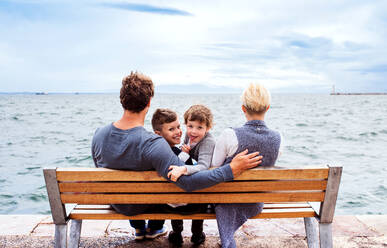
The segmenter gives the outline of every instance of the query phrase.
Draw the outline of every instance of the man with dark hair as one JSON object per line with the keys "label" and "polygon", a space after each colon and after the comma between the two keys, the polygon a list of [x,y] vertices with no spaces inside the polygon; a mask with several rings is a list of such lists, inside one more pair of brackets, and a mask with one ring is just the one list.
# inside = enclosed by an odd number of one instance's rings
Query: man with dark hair
{"label": "man with dark hair", "polygon": [[[140,171],[155,170],[162,176],[168,180],[169,165],[175,165],[180,166],[185,165],[180,160],[173,152],[165,139],[144,129],[144,121],[150,106],[151,100],[154,94],[154,89],[152,80],[148,77],[142,74],[133,72],[123,79],[120,94],[120,98],[124,111],[122,118],[113,123],[96,130],[92,142],[92,156],[96,167],[101,167],[115,169]],[[254,167],[261,163],[261,157],[256,153],[247,154],[247,150],[237,155],[229,164],[212,170],[207,170],[198,172],[189,176],[181,176],[175,184],[179,187],[187,191],[198,190],[212,186],[221,182],[230,181],[244,171]],[[165,233],[163,226],[164,221],[150,221],[146,229],[144,221],[135,226],[137,240],[145,237],[153,238]],[[151,212],[156,209],[160,209],[161,205],[143,204],[116,204],[111,206],[118,212],[129,216],[147,212]]]}

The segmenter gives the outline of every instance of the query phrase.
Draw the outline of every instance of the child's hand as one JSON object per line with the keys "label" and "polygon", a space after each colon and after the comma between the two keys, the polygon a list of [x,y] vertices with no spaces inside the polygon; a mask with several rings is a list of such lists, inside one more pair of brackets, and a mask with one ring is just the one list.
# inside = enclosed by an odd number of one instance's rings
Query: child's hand
{"label": "child's hand", "polygon": [[187,171],[186,167],[182,166],[175,166],[173,165],[169,167],[169,171],[170,170],[167,175],[170,180],[174,182],[176,182],[180,176],[184,175]]}
{"label": "child's hand", "polygon": [[186,144],[183,144],[181,148],[183,152],[184,152],[189,154],[190,150],[190,145]]}

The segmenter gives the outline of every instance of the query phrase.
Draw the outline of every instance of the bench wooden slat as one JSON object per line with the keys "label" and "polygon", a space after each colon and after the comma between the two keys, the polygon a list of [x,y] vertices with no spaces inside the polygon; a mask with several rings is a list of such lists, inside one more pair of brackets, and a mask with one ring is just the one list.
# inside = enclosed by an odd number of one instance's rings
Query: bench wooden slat
{"label": "bench wooden slat", "polygon": [[[169,213],[163,213],[141,214],[133,216],[126,216],[118,213],[113,210],[73,210],[70,214],[70,219],[83,219],[106,220],[106,219],[113,220],[125,220],[130,219],[134,220],[151,219],[215,219],[215,214],[203,213],[198,214],[184,215]],[[264,209],[262,213],[252,218],[254,219],[263,218],[289,218],[312,217],[318,216],[312,208],[295,208],[293,209]]]}
{"label": "bench wooden slat", "polygon": [[[287,203],[281,204],[265,203],[264,205],[264,209],[277,209],[296,208],[311,208],[311,205],[308,203]],[[76,205],[73,210],[112,210],[114,209],[110,206],[112,205]]]}
{"label": "bench wooden slat", "polygon": [[147,204],[151,203],[155,204],[172,203],[182,202],[191,203],[241,203],[264,202],[301,202],[312,201],[321,202],[324,198],[324,192],[311,192],[307,191],[303,192],[299,192],[251,193],[221,193],[207,194],[183,194],[160,194],[159,196],[154,194],[61,194],[61,199],[63,203],[94,204],[123,204],[127,203],[138,204]]}
{"label": "bench wooden slat", "polygon": [[[57,177],[58,181],[167,181],[158,175],[156,171],[143,171],[139,172],[133,171],[127,171],[98,168],[57,168]],[[254,169],[247,171],[238,177],[234,179],[235,181],[252,180],[267,180],[290,179],[326,179],[328,176],[328,167],[315,167],[295,169],[280,168]]]}
{"label": "bench wooden slat", "polygon": [[[64,183],[59,183],[60,192],[71,192],[94,193],[112,193],[116,192],[127,193],[147,193],[178,192],[185,192],[184,190],[169,182],[137,183],[132,183],[128,182],[124,183],[113,183],[102,182],[98,183],[94,182],[90,183],[72,183],[66,182]],[[232,182],[222,183],[209,188],[196,191],[194,192],[256,192],[257,190],[261,191],[294,190],[324,190],[327,184],[327,180],[321,181],[312,180],[304,181],[295,181],[288,180],[284,181],[268,181]]]}

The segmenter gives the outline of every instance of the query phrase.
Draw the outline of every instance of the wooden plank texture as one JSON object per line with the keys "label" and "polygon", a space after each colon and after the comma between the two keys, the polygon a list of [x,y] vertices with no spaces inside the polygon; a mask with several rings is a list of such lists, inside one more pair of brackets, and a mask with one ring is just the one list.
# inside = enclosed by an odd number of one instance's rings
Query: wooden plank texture
{"label": "wooden plank texture", "polygon": [[56,169],[45,169],[43,170],[46,186],[47,192],[49,200],[51,211],[52,217],[55,224],[66,224],[67,222],[66,218],[67,218],[65,206],[62,203],[60,198],[60,194],[58,184],[56,176]]}
{"label": "wooden plank texture", "polygon": [[[59,183],[60,192],[71,192],[94,193],[114,193],[118,192],[127,193],[146,193],[181,192],[185,192],[184,190],[169,182],[134,183],[126,182],[119,183],[115,182],[73,182],[75,183],[66,182],[64,183]],[[327,182],[326,180],[322,181],[310,180],[304,181],[299,181],[287,180],[283,181],[277,180],[279,181],[256,181],[242,182],[240,181],[223,183],[204,189],[196,191],[194,192],[246,192],[288,190],[325,190]]]}
{"label": "wooden plank texture", "polygon": [[194,194],[190,193],[184,194],[162,194],[158,195],[150,194],[61,194],[61,199],[63,203],[92,204],[123,204],[127,203],[138,204],[152,204],[175,203],[181,202],[190,203],[241,203],[264,202],[305,202],[309,201],[314,202],[322,201],[324,198],[324,192],[284,192],[282,193],[234,193]]}
{"label": "wooden plank texture", "polygon": [[[264,205],[264,209],[275,209],[300,208],[311,208],[311,205],[308,203],[289,203],[279,204],[265,203]],[[112,205],[76,205],[74,208],[74,210],[112,210],[114,209],[110,206]]]}
{"label": "wooden plank texture", "polygon": [[[118,213],[113,210],[73,210],[70,214],[70,219],[92,219],[96,220],[100,219],[113,220],[125,220],[130,219],[134,220],[149,219],[215,219],[215,214],[204,213],[188,215],[175,214],[171,213],[163,213],[141,214],[133,216],[126,216]],[[253,219],[264,218],[292,218],[311,217],[315,217],[316,213],[310,208],[296,208],[294,209],[264,209],[262,213],[252,218]]]}
{"label": "wooden plank texture", "polygon": [[330,167],[329,170],[329,174],[326,192],[325,197],[323,203],[321,203],[320,212],[320,223],[331,223],[333,220],[334,213],[335,211],[336,203],[342,172],[342,167]]}
{"label": "wooden plank texture", "polygon": [[[57,177],[59,181],[167,181],[158,175],[156,171],[130,171],[114,170],[102,168],[57,168]],[[328,167],[312,167],[293,169],[281,168],[277,168],[264,169],[261,168],[248,170],[238,177],[234,179],[235,181],[254,180],[267,180],[290,179],[326,179],[328,176]]]}

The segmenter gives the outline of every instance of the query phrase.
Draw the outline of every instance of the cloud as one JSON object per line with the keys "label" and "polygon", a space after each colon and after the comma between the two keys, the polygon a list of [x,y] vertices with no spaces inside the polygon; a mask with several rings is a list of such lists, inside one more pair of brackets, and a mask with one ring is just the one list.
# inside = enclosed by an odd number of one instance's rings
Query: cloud
{"label": "cloud", "polygon": [[186,11],[181,10],[173,8],[159,7],[151,5],[144,4],[128,3],[105,3],[101,5],[103,6],[113,8],[130,11],[139,12],[143,12],[156,14],[167,15],[173,15],[188,16],[192,16],[192,14]]}
{"label": "cloud", "polygon": [[290,91],[313,89],[318,92],[329,92],[333,84],[343,91],[358,91],[368,89],[378,91],[386,88],[387,38],[385,11],[387,6],[381,2],[343,1],[327,4],[322,1],[310,3],[296,0],[291,3],[280,1],[222,1],[221,5],[215,1],[190,2],[186,1],[169,1],[167,8],[155,0],[150,0],[145,4],[128,3],[103,0],[86,0],[81,3],[69,1],[8,1],[0,2],[0,82],[0,91],[90,91],[119,88],[121,78],[132,70],[138,70],[152,77],[156,85],[176,85],[201,84],[242,88],[252,81],[264,82],[271,89]]}

